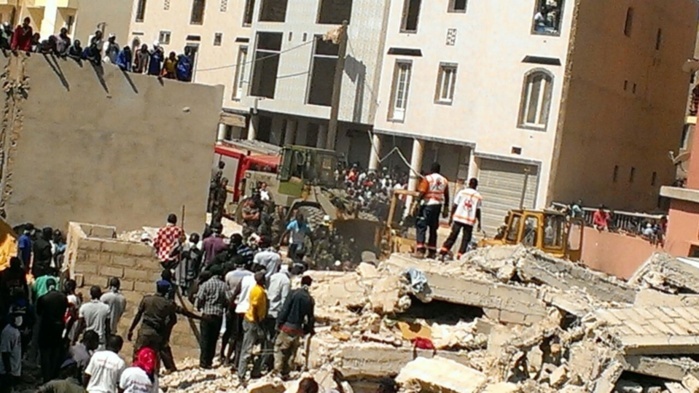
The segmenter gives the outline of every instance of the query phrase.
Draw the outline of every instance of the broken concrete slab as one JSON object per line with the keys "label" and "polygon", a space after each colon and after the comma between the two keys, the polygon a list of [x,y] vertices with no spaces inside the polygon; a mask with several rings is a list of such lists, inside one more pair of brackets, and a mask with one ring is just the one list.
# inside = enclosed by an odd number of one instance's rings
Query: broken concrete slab
{"label": "broken concrete slab", "polygon": [[613,392],[617,382],[624,370],[624,366],[622,362],[618,361],[614,361],[606,367],[606,369],[602,373],[597,381],[596,381],[593,393],[609,393]]}
{"label": "broken concrete slab", "polygon": [[629,284],[640,287],[649,287],[658,289],[662,291],[671,293],[686,292],[690,291],[695,293],[699,293],[699,265],[694,261],[684,258],[676,258],[668,254],[662,253],[656,253],[649,258],[634,274],[629,280]]}
{"label": "broken concrete slab", "polygon": [[521,387],[515,384],[507,382],[498,382],[500,383],[495,383],[487,385],[484,390],[478,393],[518,393],[522,391]]}
{"label": "broken concrete slab", "polygon": [[699,378],[691,374],[687,374],[682,380],[682,384],[685,389],[692,393],[699,393]]}
{"label": "broken concrete slab", "polygon": [[634,306],[639,307],[699,307],[699,295],[687,294],[677,294],[677,295],[665,293],[654,289],[643,288],[637,293]]}
{"label": "broken concrete slab", "polygon": [[422,358],[416,359],[410,362],[401,370],[395,381],[405,386],[419,386],[422,391],[426,391],[438,393],[471,393],[480,392],[487,381],[486,375],[476,370],[458,363],[449,359],[438,357],[430,359]]}
{"label": "broken concrete slab", "polygon": [[681,383],[675,382],[668,382],[666,383],[665,384],[665,388],[671,393],[689,393],[689,389],[688,391]]}
{"label": "broken concrete slab", "polygon": [[[414,352],[412,348],[396,348],[392,346],[369,343],[347,343],[339,346],[338,350],[331,356],[335,359],[340,359],[337,367],[347,379],[378,378],[398,374],[405,365],[414,360],[416,353],[419,358],[430,358],[434,357],[435,352],[430,350],[418,350]],[[446,352],[439,352],[443,358],[447,358],[455,363],[466,366],[470,365],[469,358],[456,352]]]}
{"label": "broken concrete slab", "polygon": [[699,363],[689,358],[665,358],[653,356],[627,356],[625,370],[639,374],[666,379],[667,380],[681,382],[683,377],[689,373],[699,374]]}
{"label": "broken concrete slab", "polygon": [[568,261],[558,259],[537,250],[532,250],[517,262],[519,276],[525,280],[545,284],[566,292],[572,287],[583,289],[591,296],[600,300],[608,302],[633,303],[635,296],[635,289],[620,280],[602,273],[596,272]]}

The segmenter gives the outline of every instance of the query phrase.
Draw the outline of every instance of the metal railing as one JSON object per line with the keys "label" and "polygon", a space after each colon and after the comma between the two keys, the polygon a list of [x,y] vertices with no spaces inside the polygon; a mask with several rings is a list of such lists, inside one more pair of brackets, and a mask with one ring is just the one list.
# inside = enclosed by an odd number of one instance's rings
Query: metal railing
{"label": "metal railing", "polygon": [[[667,216],[663,214],[650,214],[634,212],[618,211],[608,209],[604,210],[611,216],[608,222],[608,231],[643,237],[648,237],[643,233],[649,223],[653,228],[662,228],[664,224],[662,219]],[[593,227],[593,217],[598,208],[589,208],[583,207],[583,219],[587,227]],[[568,210],[570,205],[559,203],[553,203],[553,207],[559,210]]]}

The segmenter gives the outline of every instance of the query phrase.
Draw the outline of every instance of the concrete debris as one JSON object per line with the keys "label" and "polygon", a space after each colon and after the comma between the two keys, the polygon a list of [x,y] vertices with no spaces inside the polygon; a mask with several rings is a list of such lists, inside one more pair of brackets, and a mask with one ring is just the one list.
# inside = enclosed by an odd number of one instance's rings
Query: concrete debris
{"label": "concrete debris", "polygon": [[438,393],[473,393],[481,391],[487,381],[486,377],[483,373],[448,359],[437,357],[432,359],[418,358],[410,362],[401,370],[396,379],[396,382],[410,386],[418,386],[421,391],[426,391]]}
{"label": "concrete debris", "polygon": [[[584,393],[681,393],[699,391],[699,363],[688,356],[699,353],[699,294],[690,294],[699,287],[699,268],[661,256],[654,256],[629,283],[521,246],[476,249],[457,262],[443,263],[394,254],[382,262],[360,264],[354,272],[308,272],[315,279],[311,291],[316,301],[317,329],[309,348],[301,347],[296,357],[297,372],[292,373],[293,380],[283,385],[271,378],[263,378],[254,386],[255,392],[295,392],[299,380],[305,375],[313,376],[326,391],[374,391],[377,379],[396,376],[403,392],[488,393]],[[223,369],[206,371],[187,369],[162,378],[161,383],[169,392],[188,391],[202,392],[237,391],[236,377]],[[421,293],[417,294],[405,274],[412,268],[428,280]],[[310,372],[300,374],[307,352]]]}

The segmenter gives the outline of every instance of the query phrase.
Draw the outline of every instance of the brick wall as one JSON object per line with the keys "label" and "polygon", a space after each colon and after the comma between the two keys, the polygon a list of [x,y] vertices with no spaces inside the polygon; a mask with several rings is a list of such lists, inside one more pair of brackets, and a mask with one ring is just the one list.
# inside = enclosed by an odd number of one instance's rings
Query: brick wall
{"label": "brick wall", "polygon": [[[89,288],[95,284],[105,289],[110,278],[115,277],[120,278],[122,292],[127,301],[127,307],[118,327],[118,333],[126,340],[126,333],[132,321],[142,296],[155,293],[155,282],[160,279],[161,267],[151,247],[140,243],[116,240],[116,227],[70,222],[67,241],[66,267],[76,282],[85,299],[89,299]],[[171,344],[175,358],[181,360],[187,357],[198,357],[199,347],[197,342],[198,332],[198,324],[182,316],[178,316],[178,321],[171,338]],[[122,354],[126,359],[130,358],[132,351],[131,344],[127,342]],[[178,299],[178,304],[189,309],[193,307],[184,299]]]}

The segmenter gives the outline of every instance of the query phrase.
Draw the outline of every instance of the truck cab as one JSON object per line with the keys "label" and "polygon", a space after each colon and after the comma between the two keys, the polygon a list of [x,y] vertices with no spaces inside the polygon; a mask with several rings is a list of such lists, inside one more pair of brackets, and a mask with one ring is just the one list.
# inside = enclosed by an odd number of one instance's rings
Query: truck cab
{"label": "truck cab", "polygon": [[508,214],[504,224],[495,239],[485,239],[481,241],[481,246],[500,245],[513,245],[520,244],[539,249],[555,257],[568,259],[572,261],[579,261],[581,257],[584,223],[581,219],[567,217],[565,214],[556,211],[518,210],[512,210]]}

